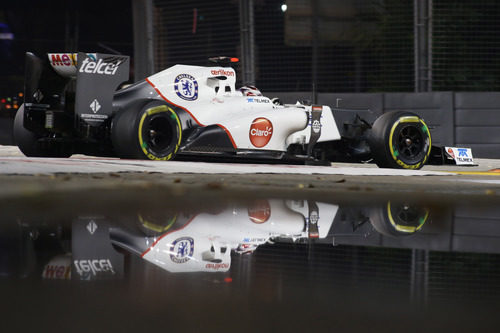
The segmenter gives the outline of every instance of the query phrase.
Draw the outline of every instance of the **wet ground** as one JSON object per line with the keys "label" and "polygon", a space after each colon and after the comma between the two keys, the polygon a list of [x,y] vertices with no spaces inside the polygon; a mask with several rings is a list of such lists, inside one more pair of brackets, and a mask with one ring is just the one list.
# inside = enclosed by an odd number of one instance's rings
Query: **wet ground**
{"label": "wet ground", "polygon": [[[500,321],[496,313],[500,303],[500,174],[495,173],[500,162],[492,160],[479,160],[479,165],[471,168],[425,167],[423,171],[444,173],[430,176],[417,175],[275,174],[265,173],[253,174],[168,173],[148,169],[144,172],[49,172],[0,175],[0,285],[3,326],[9,331],[48,331],[95,332],[152,330],[215,331],[225,330],[252,331],[385,331],[402,330],[411,332],[466,331],[495,331]],[[5,168],[19,156],[14,150],[4,149],[1,164]],[[343,165],[347,168],[374,168],[369,165]],[[82,169],[91,162],[71,160],[81,164]],[[38,163],[35,159],[21,163]]]}

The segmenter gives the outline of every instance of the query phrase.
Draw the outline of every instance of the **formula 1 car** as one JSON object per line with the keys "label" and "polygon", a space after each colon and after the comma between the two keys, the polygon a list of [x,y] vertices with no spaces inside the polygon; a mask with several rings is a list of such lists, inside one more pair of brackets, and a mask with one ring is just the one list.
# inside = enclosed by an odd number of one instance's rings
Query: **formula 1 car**
{"label": "formula 1 car", "polygon": [[26,54],[25,102],[17,112],[14,124],[14,138],[21,151],[27,156],[40,157],[68,157],[75,153],[125,158],[158,160],[214,158],[238,161],[275,161],[295,163],[329,163],[333,161],[357,162],[373,160],[379,167],[419,169],[429,160],[432,148],[430,131],[423,119],[414,113],[402,111],[386,113],[375,119],[368,110],[348,110],[304,103],[284,105],[278,100],[265,97],[254,87],[235,88],[236,72],[231,66],[231,59],[226,57],[211,58],[212,66],[198,66],[176,65],[117,91],[121,84],[129,79],[129,57],[83,52],[77,53],[52,53],[41,59],[30,52]]}

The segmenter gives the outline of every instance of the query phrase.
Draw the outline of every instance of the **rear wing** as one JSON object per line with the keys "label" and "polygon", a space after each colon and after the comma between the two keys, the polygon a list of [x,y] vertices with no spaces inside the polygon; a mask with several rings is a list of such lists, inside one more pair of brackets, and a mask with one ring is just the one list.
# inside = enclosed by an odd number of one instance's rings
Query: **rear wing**
{"label": "rear wing", "polygon": [[31,53],[26,53],[25,86],[25,108],[29,114],[29,109],[41,111],[62,112],[74,115],[75,125],[84,124],[92,126],[99,126],[111,116],[113,95],[119,85],[129,80],[129,56],[78,52],[80,53],[49,53],[45,58],[40,58]]}
{"label": "rear wing", "polygon": [[75,116],[82,121],[91,125],[99,125],[110,117],[112,113],[112,108],[113,94],[122,82],[129,80],[129,57],[94,53],[96,54],[79,52],[78,59],[83,59],[77,63],[76,87]]}

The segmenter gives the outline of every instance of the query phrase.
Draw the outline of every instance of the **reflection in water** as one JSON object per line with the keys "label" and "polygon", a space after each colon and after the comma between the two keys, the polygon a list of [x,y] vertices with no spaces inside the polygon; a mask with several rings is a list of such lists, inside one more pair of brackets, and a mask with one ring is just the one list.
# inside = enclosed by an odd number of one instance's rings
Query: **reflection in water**
{"label": "reflection in water", "polygon": [[[298,241],[316,239],[330,242],[335,236],[332,227],[339,211],[338,205],[316,202],[304,201],[258,200],[247,206],[236,206],[220,207],[218,211],[190,213],[174,212],[170,215],[146,215],[139,213],[135,222],[137,230],[114,227],[109,227],[109,239],[112,244],[140,256],[144,259],[170,272],[227,272],[231,265],[231,252],[238,254],[251,254],[261,245],[278,240],[283,241],[287,240]],[[426,208],[405,204],[389,202],[384,206],[365,209],[353,208],[342,210],[342,219],[353,226],[353,233],[366,222],[375,230],[384,235],[403,236],[417,232],[428,219],[429,213]],[[85,271],[113,271],[107,261],[98,261],[99,269],[88,263],[82,267],[80,263],[74,263],[80,276]],[[86,226],[97,229],[95,221],[91,219]],[[82,220],[78,224],[86,224]]]}
{"label": "reflection in water", "polygon": [[[413,234],[422,229],[429,217],[429,210],[424,207],[394,202],[372,207],[340,207],[334,204],[301,200],[277,200],[256,200],[247,205],[237,204],[203,210],[175,211],[171,209],[138,213],[127,218],[118,220],[111,216],[85,216],[69,217],[71,229],[65,224],[45,228],[42,224],[19,220],[10,229],[4,229],[3,239],[21,243],[14,246],[23,248],[23,254],[32,259],[18,258],[11,253],[6,257],[10,266],[16,266],[16,260],[28,260],[33,269],[35,256],[46,260],[42,274],[42,278],[57,279],[72,279],[121,278],[124,273],[124,255],[135,255],[169,272],[229,272],[233,255],[250,255],[260,246],[277,242],[312,242],[335,244],[377,245],[372,242],[373,235],[399,237]],[[11,252],[12,247],[6,247],[4,253]],[[45,258],[52,252],[57,253],[49,259]]]}
{"label": "reflection in water", "polygon": [[[45,251],[49,241],[60,246],[66,253],[58,253],[47,262],[43,270],[42,277],[56,279],[72,279],[118,278],[124,275],[124,254],[133,254],[169,272],[229,272],[233,255],[251,255],[260,245],[278,242],[315,242],[327,244],[384,245],[372,243],[374,238],[401,237],[411,235],[419,231],[429,219],[429,208],[407,203],[389,202],[374,207],[339,206],[334,204],[301,200],[277,200],[256,200],[247,205],[237,204],[220,207],[211,207],[209,211],[179,211],[165,210],[154,212],[139,212],[125,220],[116,221],[113,217],[99,216],[79,216],[73,219],[71,226],[71,239],[65,238],[70,232],[47,230],[44,241],[39,234],[44,231],[25,225],[30,230],[24,247],[43,241],[44,245],[38,250]],[[399,244],[405,245],[402,239]],[[71,242],[70,249],[67,244]]]}
{"label": "reflection in water", "polygon": [[[134,293],[151,295],[144,289],[167,290],[169,296],[182,297],[186,293],[193,297],[201,297],[215,286],[227,297],[242,297],[278,305],[293,300],[314,297],[318,303],[329,306],[332,299],[340,297],[352,307],[358,307],[359,303],[350,303],[362,296],[365,305],[382,297],[389,304],[407,303],[422,306],[461,295],[483,302],[497,302],[500,277],[500,223],[496,208],[489,211],[466,208],[432,208],[407,202],[387,202],[370,206],[344,205],[313,201],[272,199],[254,201],[249,204],[234,203],[208,209],[140,211],[127,217],[101,214],[69,216],[60,223],[48,223],[20,218],[2,225],[0,232],[1,243],[0,272],[3,280],[68,280],[85,286],[86,281],[130,281]],[[94,285],[89,284],[84,288],[94,291]]]}
{"label": "reflection in water", "polygon": [[319,227],[318,204],[308,205],[304,202],[296,203],[279,200],[259,200],[247,207],[235,206],[225,207],[217,212],[200,212],[196,214],[179,216],[165,219],[149,221],[140,216],[141,226],[150,231],[162,230],[153,236],[135,235],[116,228],[110,231],[111,241],[117,245],[141,255],[144,259],[153,263],[170,272],[207,271],[228,271],[231,264],[231,251],[241,254],[250,254],[259,246],[279,237],[295,239],[326,237],[338,209],[337,205],[323,205],[323,218]]}

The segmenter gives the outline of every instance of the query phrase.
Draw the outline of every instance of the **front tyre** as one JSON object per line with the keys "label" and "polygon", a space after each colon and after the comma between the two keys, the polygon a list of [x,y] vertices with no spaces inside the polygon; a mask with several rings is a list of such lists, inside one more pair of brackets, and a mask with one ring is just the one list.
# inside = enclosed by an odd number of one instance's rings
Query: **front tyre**
{"label": "front tyre", "polygon": [[373,124],[368,140],[373,160],[379,167],[384,168],[421,169],[427,161],[429,157],[431,149],[431,136],[428,128],[423,119],[414,113],[401,111],[394,111],[381,115]]}
{"label": "front tyre", "polygon": [[169,160],[174,157],[181,143],[182,132],[182,128],[179,117],[169,106],[153,102],[145,105],[139,112],[135,109],[130,109],[122,112],[116,115],[113,121],[111,135],[113,146],[117,155],[121,158],[158,160]]}
{"label": "front tyre", "polygon": [[385,204],[377,207],[372,208],[369,215],[370,221],[375,230],[381,234],[388,236],[398,236],[411,235],[419,231],[429,219],[430,211],[426,206],[411,204],[404,202],[392,202],[390,201]]}

